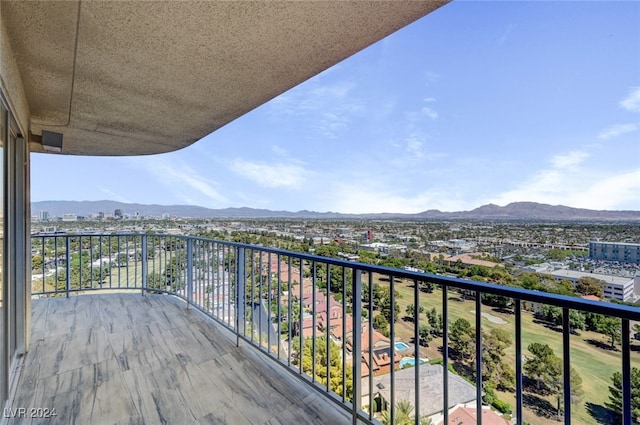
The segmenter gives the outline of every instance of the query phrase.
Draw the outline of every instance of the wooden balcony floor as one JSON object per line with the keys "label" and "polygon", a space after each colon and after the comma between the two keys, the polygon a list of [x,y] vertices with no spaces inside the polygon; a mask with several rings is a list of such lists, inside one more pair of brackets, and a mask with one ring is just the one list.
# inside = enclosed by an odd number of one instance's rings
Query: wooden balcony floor
{"label": "wooden balcony floor", "polygon": [[175,297],[163,295],[107,294],[32,300],[32,342],[23,364],[23,369],[13,402],[13,409],[25,408],[28,415],[31,408],[56,409],[57,416],[53,418],[12,418],[9,424],[168,424],[172,425],[205,424],[338,424],[351,422],[346,413],[252,347],[244,343],[238,348],[232,335],[197,310],[186,308],[186,304]]}

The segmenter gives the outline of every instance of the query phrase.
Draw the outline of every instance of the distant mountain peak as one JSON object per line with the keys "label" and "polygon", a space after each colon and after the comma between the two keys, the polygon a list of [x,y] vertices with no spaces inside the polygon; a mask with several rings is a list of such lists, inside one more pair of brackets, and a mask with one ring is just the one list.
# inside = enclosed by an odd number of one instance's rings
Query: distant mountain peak
{"label": "distant mountain peak", "polygon": [[114,201],[105,200],[101,201],[40,201],[32,203],[32,212],[37,215],[41,211],[48,211],[51,217],[60,217],[64,214],[74,213],[80,216],[89,216],[97,212],[113,213],[117,208],[130,215],[137,213],[143,216],[151,216],[158,217],[164,214],[188,218],[314,218],[339,219],[343,218],[384,219],[400,218],[405,219],[440,220],[502,220],[615,221],[640,221],[640,211],[600,211],[570,207],[559,205],[555,206],[533,202],[513,202],[503,207],[493,204],[486,204],[470,211],[448,212],[432,209],[414,214],[386,213],[348,214],[333,212],[319,212],[303,210],[297,212],[277,211],[247,207],[232,207],[221,209],[212,209],[191,205],[169,205],[125,203]]}

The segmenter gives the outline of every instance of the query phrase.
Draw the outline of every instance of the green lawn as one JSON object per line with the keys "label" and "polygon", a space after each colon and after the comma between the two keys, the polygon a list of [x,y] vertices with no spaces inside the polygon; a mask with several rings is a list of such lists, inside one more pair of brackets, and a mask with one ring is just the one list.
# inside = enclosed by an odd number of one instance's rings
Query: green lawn
{"label": "green lawn", "polygon": [[[586,341],[593,340],[608,344],[606,336],[597,333],[584,331],[577,335],[571,335],[571,363],[583,380],[584,398],[577,404],[572,406],[573,423],[588,424],[601,424],[587,410],[587,402],[602,407],[608,399],[611,374],[621,369],[621,355],[619,344],[616,351],[600,348]],[[535,321],[534,315],[528,312],[522,312],[522,338],[523,354],[528,355],[527,346],[534,341],[548,344],[559,357],[562,353],[562,333]],[[414,302],[413,282],[403,281],[396,281],[395,288],[401,297],[397,300],[400,307],[399,317],[395,330],[396,339],[409,342],[412,338],[414,332],[413,323],[402,320],[407,305]],[[448,306],[450,323],[459,318],[465,318],[475,327],[475,301],[461,299],[458,294],[450,291]],[[483,305],[482,311],[504,320],[507,324],[496,324],[483,317],[481,326],[487,330],[497,327],[510,331],[515,339],[515,315],[493,311],[490,307]],[[438,312],[442,312],[442,292],[438,289],[429,295],[420,291],[420,305],[428,309],[435,307]],[[437,348],[442,346],[442,339],[435,339],[429,343],[429,347],[423,347],[421,354],[431,359],[443,357]],[[526,407],[524,414],[526,422],[538,424],[558,424],[555,419],[551,420],[538,416]],[[515,367],[515,343],[506,352],[506,361]],[[515,406],[515,393],[502,393],[499,397]],[[632,366],[640,368],[640,357],[637,351],[632,351]],[[390,282],[376,279],[381,285],[388,286]],[[552,406],[556,404],[552,397],[546,397]],[[426,316],[422,315],[420,319],[426,321]],[[636,345],[636,350],[640,348]]]}

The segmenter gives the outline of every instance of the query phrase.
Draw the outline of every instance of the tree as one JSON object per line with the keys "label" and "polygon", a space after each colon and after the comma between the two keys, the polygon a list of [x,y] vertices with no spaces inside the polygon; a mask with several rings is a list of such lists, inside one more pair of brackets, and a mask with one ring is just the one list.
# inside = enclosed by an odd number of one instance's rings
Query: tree
{"label": "tree", "polygon": [[[415,422],[412,404],[408,401],[404,400],[400,400],[395,404],[394,415],[395,417],[392,423],[390,410],[384,410],[381,414],[381,422],[385,425],[413,425]],[[432,421],[426,416],[421,416],[419,419],[419,425],[431,425]]]}
{"label": "tree", "polygon": [[300,309],[301,309],[299,300],[295,297],[292,297],[291,304],[291,318],[292,324],[291,322],[292,337],[300,335]]}
{"label": "tree", "polygon": [[374,316],[373,321],[373,327],[384,335],[387,336],[389,335],[389,323],[384,315],[380,314]]}
{"label": "tree", "polygon": [[615,343],[621,340],[621,320],[617,318],[613,317],[605,317],[603,321],[600,324],[598,331],[608,336],[610,345],[612,349],[615,349]]}
{"label": "tree", "polygon": [[543,305],[541,311],[540,316],[545,320],[555,325],[558,325],[562,323],[562,309],[559,307],[548,305]]}
{"label": "tree", "polygon": [[473,345],[475,338],[475,332],[468,321],[462,318],[458,318],[451,326],[449,336],[450,342],[450,346],[457,354],[462,359],[466,359],[470,357],[473,351]]}
{"label": "tree", "polygon": [[116,266],[119,267],[126,267],[127,264],[129,259],[128,254],[124,253],[119,253],[116,257]]}
{"label": "tree", "polygon": [[[329,286],[333,293],[342,293],[343,287],[346,286],[346,291],[348,298],[352,292],[352,269],[330,265]],[[344,270],[344,276],[342,275]]]}
{"label": "tree", "polygon": [[[322,385],[327,385],[327,379],[330,380],[329,389],[339,395],[343,394],[343,385],[346,385],[345,390],[347,400],[353,400],[353,393],[352,382],[353,384],[352,367],[345,368],[347,382],[343,383],[343,364],[341,356],[341,349],[331,340],[330,345],[329,357],[327,353],[326,337],[322,336],[315,339],[315,357],[312,357],[313,349],[313,341],[311,337],[304,340],[302,355],[302,368],[305,373],[310,376],[313,372],[314,362],[315,364],[315,379]],[[329,364],[329,371],[327,367]]]}
{"label": "tree", "polygon": [[[556,401],[557,414],[559,418],[563,408],[563,390],[564,386],[563,363],[561,359],[551,352],[550,355],[543,345],[538,352],[544,355],[544,364],[546,367],[542,374],[542,380],[548,389],[554,397]],[[570,371],[571,401],[573,405],[581,399],[584,392],[582,388],[582,379],[575,369],[571,367]]]}
{"label": "tree", "polygon": [[[419,283],[419,287],[420,291],[427,293],[431,293],[433,292],[435,288],[435,284],[432,283],[427,281],[422,281],[420,282]],[[433,263],[428,263],[433,267],[431,267],[427,270],[425,270],[426,273],[430,273],[434,274],[436,273],[435,266]]]}
{"label": "tree", "polygon": [[515,383],[515,372],[512,366],[505,362],[505,349],[510,346],[512,342],[511,337],[507,331],[498,328],[494,328],[488,333],[483,332],[482,355],[483,380],[491,382],[499,389],[504,390],[510,390]]}
{"label": "tree", "polygon": [[499,295],[491,294],[482,294],[482,300],[484,304],[495,307],[499,309],[506,309],[510,307],[512,303],[512,299],[508,297]]}
{"label": "tree", "polygon": [[547,367],[543,376],[543,380],[553,395],[555,396],[557,409],[557,416],[560,417],[562,408],[562,394],[564,381],[563,379],[562,360],[558,357],[552,354],[546,361]]}
{"label": "tree", "polygon": [[[405,311],[410,321],[415,321],[415,307],[413,303],[412,303],[408,305],[407,306]],[[419,313],[423,313],[424,311],[424,307],[420,305],[419,309]]]}
{"label": "tree", "polygon": [[431,332],[434,337],[442,336],[443,330],[443,319],[442,314],[437,313],[435,307],[427,312],[427,319],[429,324],[431,328]]}
{"label": "tree", "polygon": [[394,291],[394,303],[393,314],[392,316],[391,299],[391,292],[390,288],[386,287],[387,288],[382,288],[380,298],[379,308],[382,315],[384,315],[389,323],[396,321],[400,312],[400,308],[399,304],[396,300],[400,297],[398,291]]}
{"label": "tree", "polygon": [[147,279],[147,286],[150,288],[162,289],[166,289],[166,286],[164,276],[160,273],[152,272],[148,274]]}
{"label": "tree", "polygon": [[604,295],[602,289],[602,285],[606,283],[601,280],[589,276],[585,276],[578,279],[575,286],[575,290],[578,294],[585,295],[594,295],[602,299]]}
{"label": "tree", "polygon": [[420,343],[420,345],[428,345],[428,344],[432,339],[432,331],[431,327],[427,324],[421,324],[418,331],[419,335]]}
{"label": "tree", "polygon": [[409,304],[408,304],[405,311],[408,317],[413,321],[415,313],[415,307],[413,303]]}
{"label": "tree", "polygon": [[576,370],[572,366],[570,369],[571,401],[572,404],[577,404],[582,398],[584,394],[584,390],[582,388],[582,384],[583,380]]}
{"label": "tree", "polygon": [[[622,419],[622,374],[619,372],[615,372],[611,377],[612,384],[609,388],[609,401],[605,403],[606,407],[615,412],[620,420]],[[634,367],[631,371],[631,400],[632,422],[637,423],[640,419],[640,369]]]}
{"label": "tree", "polygon": [[376,308],[380,306],[382,302],[382,298],[385,296],[385,292],[383,288],[380,284],[374,282],[372,291],[374,308]]}
{"label": "tree", "polygon": [[585,319],[586,329],[590,331],[594,331],[598,332],[604,321],[605,317],[604,315],[598,313],[587,312],[585,315]]}
{"label": "tree", "polygon": [[37,273],[42,271],[43,260],[43,256],[39,255],[33,255],[32,258],[32,270],[36,272]]}
{"label": "tree", "polygon": [[520,284],[520,286],[526,289],[539,290],[541,286],[541,281],[539,275],[532,273],[526,273],[519,276],[518,280]]}
{"label": "tree", "polygon": [[580,330],[584,330],[586,327],[586,320],[585,315],[583,312],[576,310],[570,310],[569,315],[569,322],[571,331]]}
{"label": "tree", "polygon": [[537,389],[540,390],[544,375],[548,367],[547,363],[549,358],[554,355],[552,349],[546,344],[536,343],[532,343],[527,347],[533,356],[527,359],[523,366],[526,375],[531,379],[535,380],[537,385]]}

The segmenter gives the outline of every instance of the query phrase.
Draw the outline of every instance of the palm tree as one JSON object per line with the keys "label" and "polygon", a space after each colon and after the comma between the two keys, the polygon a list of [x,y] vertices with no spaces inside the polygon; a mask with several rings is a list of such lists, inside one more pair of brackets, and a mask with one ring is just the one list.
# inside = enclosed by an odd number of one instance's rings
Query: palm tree
{"label": "palm tree", "polygon": [[[415,421],[413,412],[414,408],[410,402],[405,400],[401,400],[396,403],[394,411],[395,419],[392,423],[390,410],[385,410],[381,413],[381,417],[380,419],[383,425],[414,425]],[[432,425],[431,419],[425,416],[421,416],[419,419],[419,425]]]}

